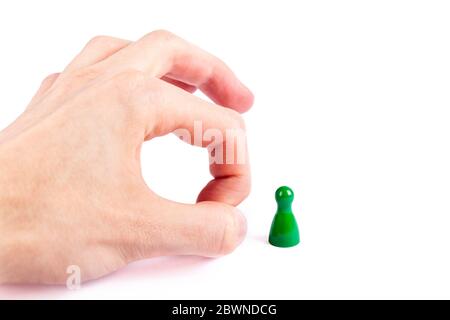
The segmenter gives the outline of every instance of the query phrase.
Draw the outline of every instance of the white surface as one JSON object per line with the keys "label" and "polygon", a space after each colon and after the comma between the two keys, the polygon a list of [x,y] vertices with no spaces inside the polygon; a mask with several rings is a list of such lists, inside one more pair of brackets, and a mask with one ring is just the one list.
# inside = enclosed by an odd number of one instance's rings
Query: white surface
{"label": "white surface", "polygon": [[[54,288],[2,287],[0,293],[9,297],[86,298],[450,298],[450,165],[450,18],[449,1],[226,1],[0,1],[0,37],[2,41],[0,59],[0,128],[6,126],[21,112],[44,76],[61,69],[91,37],[101,34],[134,39],[154,29],[166,28],[197,44],[226,61],[256,94],[255,107],[246,115],[253,172],[254,189],[248,200],[241,206],[249,221],[249,237],[235,253],[216,261],[192,257],[155,259],[137,263],[113,275],[85,285],[77,292]],[[150,186],[162,195],[176,200],[192,202],[203,184],[209,179],[206,152],[181,143],[171,136],[146,143],[143,155],[144,175]],[[282,183],[291,186],[297,194],[294,207],[301,229],[302,245],[293,249],[276,249],[264,243],[276,208],[272,193]],[[182,166],[174,155],[183,155]]]}

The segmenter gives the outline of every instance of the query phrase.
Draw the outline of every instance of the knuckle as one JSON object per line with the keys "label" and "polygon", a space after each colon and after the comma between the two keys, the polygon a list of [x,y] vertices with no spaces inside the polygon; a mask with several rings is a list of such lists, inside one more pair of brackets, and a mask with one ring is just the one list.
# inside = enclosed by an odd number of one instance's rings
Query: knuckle
{"label": "knuckle", "polygon": [[70,82],[81,83],[85,83],[86,81],[90,81],[94,79],[98,76],[99,72],[93,67],[84,67],[86,68],[82,68],[75,70],[68,75],[68,79]]}
{"label": "knuckle", "polygon": [[120,91],[124,91],[128,92],[133,91],[141,84],[142,84],[145,79],[145,75],[143,72],[136,70],[127,70],[121,73],[120,73],[112,78],[112,82]]}
{"label": "knuckle", "polygon": [[53,73],[47,76],[42,80],[42,84],[47,84],[45,83],[53,82],[58,76],[59,78],[60,73]]}
{"label": "knuckle", "polygon": [[162,29],[158,29],[147,34],[145,37],[146,38],[150,40],[161,42],[167,42],[172,40],[176,38],[176,36],[172,33],[166,30]]}
{"label": "knuckle", "polygon": [[112,39],[112,38],[107,36],[99,35],[100,36],[96,36],[90,39],[86,45],[86,47],[97,47],[107,45],[111,43]]}

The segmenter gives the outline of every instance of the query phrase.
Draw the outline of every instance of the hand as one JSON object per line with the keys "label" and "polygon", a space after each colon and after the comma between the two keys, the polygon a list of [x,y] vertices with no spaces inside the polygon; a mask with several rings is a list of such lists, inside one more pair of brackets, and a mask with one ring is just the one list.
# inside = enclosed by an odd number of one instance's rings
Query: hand
{"label": "hand", "polygon": [[[47,77],[23,114],[10,126],[0,133],[0,283],[34,283],[57,284],[66,282],[68,266],[75,265],[80,268],[83,281],[100,277],[120,268],[132,261],[162,255],[197,255],[213,257],[229,253],[242,241],[246,231],[245,217],[234,207],[249,195],[250,178],[248,161],[227,163],[212,162],[209,169],[214,178],[200,193],[196,204],[181,204],[159,197],[148,188],[142,177],[140,167],[140,149],[144,141],[182,129],[194,135],[194,121],[202,121],[203,133],[213,128],[224,134],[227,129],[244,129],[244,123],[239,113],[247,110],[253,103],[253,95],[220,60],[166,31],[155,31],[135,42],[106,37],[94,37],[62,73]],[[225,153],[226,141],[215,144],[203,138],[198,144],[209,148],[211,155]],[[191,94],[198,87],[217,104],[210,103]]]}

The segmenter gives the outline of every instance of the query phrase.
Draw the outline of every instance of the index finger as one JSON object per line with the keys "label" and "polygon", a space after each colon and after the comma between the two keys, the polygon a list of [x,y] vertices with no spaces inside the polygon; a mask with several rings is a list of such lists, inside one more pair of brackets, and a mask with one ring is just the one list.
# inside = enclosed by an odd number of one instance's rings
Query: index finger
{"label": "index finger", "polygon": [[206,148],[210,151],[210,171],[214,178],[202,191],[198,197],[198,201],[216,201],[236,206],[248,196],[250,189],[250,170],[247,153],[244,123],[240,114],[233,110],[221,107],[193,95],[179,88],[169,84],[159,79],[148,78],[143,74],[126,74],[119,82],[125,85],[130,82],[134,82],[131,97],[126,99],[138,111],[133,111],[142,127],[143,135],[136,135],[137,139],[144,137],[148,139],[174,132],[185,142]]}
{"label": "index finger", "polygon": [[217,104],[234,109],[239,112],[246,112],[253,105],[253,94],[236,76],[227,65],[219,59],[169,32],[158,30],[147,35],[108,58],[98,63],[97,67],[116,73],[120,73],[132,69],[143,72],[157,78],[167,76],[172,79],[184,82],[200,89]]}

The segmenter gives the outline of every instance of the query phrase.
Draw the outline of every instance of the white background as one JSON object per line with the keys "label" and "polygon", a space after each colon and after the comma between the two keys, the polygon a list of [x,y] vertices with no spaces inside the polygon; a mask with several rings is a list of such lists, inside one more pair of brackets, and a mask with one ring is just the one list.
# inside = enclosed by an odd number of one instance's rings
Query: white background
{"label": "white background", "polygon": [[[134,40],[155,29],[168,29],[222,58],[255,93],[256,101],[253,109],[246,114],[254,186],[251,196],[241,206],[249,220],[249,234],[242,246],[229,256],[215,260],[192,257],[159,258],[136,263],[108,277],[86,284],[77,292],[52,287],[0,287],[0,296],[18,298],[290,298],[450,298],[450,148],[450,5],[447,1],[145,1],[0,1],[0,128],[6,127],[23,110],[44,76],[62,69],[91,37],[105,34]],[[180,143],[175,137],[165,137],[146,143],[142,158],[145,178],[149,185],[163,196],[180,201],[193,202],[202,186],[209,178],[205,151]],[[302,245],[292,249],[280,249],[269,246],[266,240],[275,209],[274,190],[284,184],[291,186],[296,194],[294,208],[301,230]]]}

